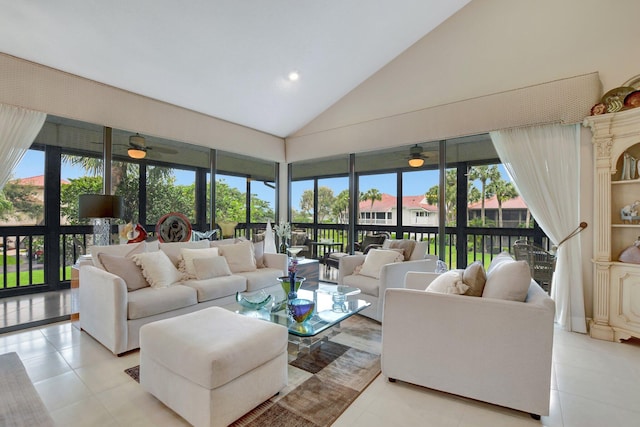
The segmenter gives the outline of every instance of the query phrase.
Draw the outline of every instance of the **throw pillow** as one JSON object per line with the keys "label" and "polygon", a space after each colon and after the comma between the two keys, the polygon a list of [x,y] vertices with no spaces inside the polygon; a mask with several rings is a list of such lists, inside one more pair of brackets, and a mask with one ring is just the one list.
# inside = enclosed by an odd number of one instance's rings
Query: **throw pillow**
{"label": "throw pillow", "polygon": [[100,259],[99,254],[104,253],[111,255],[126,257],[131,258],[134,254],[146,252],[146,242],[141,242],[133,244],[101,246],[92,246],[90,249],[94,266],[106,270]]}
{"label": "throw pillow", "polygon": [[512,260],[499,263],[488,273],[482,296],[484,298],[492,298],[501,299],[524,302],[526,298],[531,280],[530,269],[526,261],[517,261]]}
{"label": "throw pillow", "polygon": [[416,241],[414,240],[385,240],[382,249],[393,249],[395,248],[402,249],[404,254],[404,260],[407,261],[411,258],[412,253],[415,247]]}
{"label": "throw pillow", "polygon": [[507,252],[502,252],[493,258],[488,268],[487,269],[487,274],[488,274],[499,264],[506,261],[512,261],[514,260],[512,256]]}
{"label": "throw pillow", "polygon": [[460,295],[465,293],[469,287],[463,283],[461,272],[460,270],[453,270],[441,274],[430,283],[426,290],[428,292],[451,294],[456,294]]}
{"label": "throw pillow", "polygon": [[252,244],[254,245],[254,254],[256,262],[256,267],[259,268],[263,268],[265,267],[264,258],[264,240]]}
{"label": "throw pillow", "polygon": [[163,251],[152,252],[137,254],[133,256],[134,262],[142,268],[142,273],[151,286],[151,287],[156,288],[168,287],[172,284],[183,280],[183,275],[177,269],[173,263]]}
{"label": "throw pillow", "polygon": [[99,253],[98,256],[99,260],[106,271],[116,275],[123,279],[127,287],[127,291],[134,291],[149,286],[149,284],[143,275],[141,270],[132,259],[121,256],[117,256],[104,253]]}
{"label": "throw pillow", "polygon": [[196,273],[194,267],[193,260],[197,258],[211,258],[219,256],[219,249],[215,247],[214,248],[206,247],[208,248],[198,249],[182,248],[181,251],[182,257],[184,261],[184,272],[188,278],[192,278],[196,277]]}
{"label": "throw pillow", "polygon": [[230,269],[232,273],[255,271],[257,267],[254,252],[253,243],[249,241],[245,241],[231,245],[224,245],[219,247],[221,255],[225,257]]}
{"label": "throw pillow", "polygon": [[403,256],[392,250],[372,249],[367,254],[359,274],[362,275],[378,279],[380,278],[380,274],[382,267],[386,264],[397,262],[398,258],[402,258]]}
{"label": "throw pillow", "polygon": [[182,258],[182,254],[181,252],[183,248],[196,249],[202,249],[210,247],[210,242],[207,240],[199,240],[201,241],[178,242],[159,243],[159,249],[165,253],[170,259],[174,266],[177,266],[179,262]]}
{"label": "throw pillow", "polygon": [[477,261],[467,266],[463,273],[462,278],[463,282],[470,288],[465,292],[465,295],[481,297],[482,296],[486,281],[486,274],[483,266],[480,261]]}
{"label": "throw pillow", "polygon": [[202,280],[220,277],[233,275],[226,260],[222,255],[217,257],[209,258],[197,258],[193,260],[193,263],[195,271],[195,279]]}

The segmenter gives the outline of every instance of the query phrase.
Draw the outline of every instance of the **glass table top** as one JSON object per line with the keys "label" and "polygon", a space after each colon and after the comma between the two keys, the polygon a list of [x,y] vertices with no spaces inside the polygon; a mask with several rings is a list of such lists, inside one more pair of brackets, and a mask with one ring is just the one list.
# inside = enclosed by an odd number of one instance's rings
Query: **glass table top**
{"label": "glass table top", "polygon": [[[263,308],[256,310],[244,307],[236,302],[223,307],[242,315],[258,318],[282,325],[288,328],[290,334],[302,337],[312,337],[328,329],[369,306],[371,303],[355,298],[360,293],[360,289],[348,287],[339,287],[335,285],[326,285],[322,284],[308,287],[302,286],[297,293],[298,298],[310,300],[315,302],[315,308],[312,316],[303,323],[297,323],[288,316],[286,305],[282,302],[269,304]],[[278,294],[275,298],[282,298]]]}

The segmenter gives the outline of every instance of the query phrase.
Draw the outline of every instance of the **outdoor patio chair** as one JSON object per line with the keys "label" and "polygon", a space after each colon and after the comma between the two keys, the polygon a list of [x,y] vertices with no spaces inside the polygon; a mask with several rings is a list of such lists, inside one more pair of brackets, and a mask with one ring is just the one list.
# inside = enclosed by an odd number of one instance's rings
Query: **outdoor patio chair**
{"label": "outdoor patio chair", "polygon": [[527,240],[518,240],[513,244],[514,255],[516,260],[524,260],[529,264],[531,276],[547,293],[550,293],[551,284],[556,262],[556,257],[544,249],[535,245]]}

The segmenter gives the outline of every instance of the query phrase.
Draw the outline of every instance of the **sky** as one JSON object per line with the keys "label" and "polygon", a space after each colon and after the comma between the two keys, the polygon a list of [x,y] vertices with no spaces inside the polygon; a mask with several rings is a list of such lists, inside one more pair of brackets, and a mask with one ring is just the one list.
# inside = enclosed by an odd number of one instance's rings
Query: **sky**
{"label": "sky", "polygon": [[[421,195],[428,191],[431,187],[438,184],[438,171],[428,171],[419,170],[404,173],[403,190],[405,196]],[[12,179],[30,177],[44,174],[44,152],[36,150],[28,150],[20,163],[12,175]],[[396,195],[396,187],[395,174],[386,174],[361,176],[359,186],[362,193],[371,188],[376,188],[382,193]],[[327,186],[333,189],[335,197],[343,190],[348,188],[348,178],[326,178],[319,181],[319,186]],[[292,184],[292,203],[294,209],[299,210],[299,205],[303,191],[312,187],[312,181],[304,181]],[[253,182],[251,190],[258,198],[269,201],[275,209],[273,199],[274,191],[260,182]],[[73,166],[63,162],[62,169],[62,178],[68,180],[85,175],[85,170],[80,166]],[[243,192],[247,189],[245,178],[226,175],[222,177],[227,184],[238,189]],[[193,183],[194,175],[193,171],[176,171],[176,184],[181,185],[188,185]],[[503,165],[498,165],[503,179],[511,181],[505,170]]]}

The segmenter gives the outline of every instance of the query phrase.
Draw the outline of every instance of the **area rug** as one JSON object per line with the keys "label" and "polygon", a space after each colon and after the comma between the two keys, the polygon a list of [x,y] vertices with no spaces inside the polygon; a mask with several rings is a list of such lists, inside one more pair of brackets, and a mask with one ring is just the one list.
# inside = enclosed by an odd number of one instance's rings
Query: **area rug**
{"label": "area rug", "polygon": [[[359,316],[354,316],[343,323],[343,332],[337,335],[307,354],[303,354],[289,362],[289,385],[285,389],[232,424],[235,427],[255,427],[259,426],[282,427],[311,427],[330,426],[360,394],[380,373],[379,345],[380,341],[380,324]],[[124,371],[138,382],[139,366]]]}
{"label": "area rug", "polygon": [[24,426],[55,426],[54,422],[32,383],[17,353],[13,352],[0,355],[0,425],[17,427]]}

